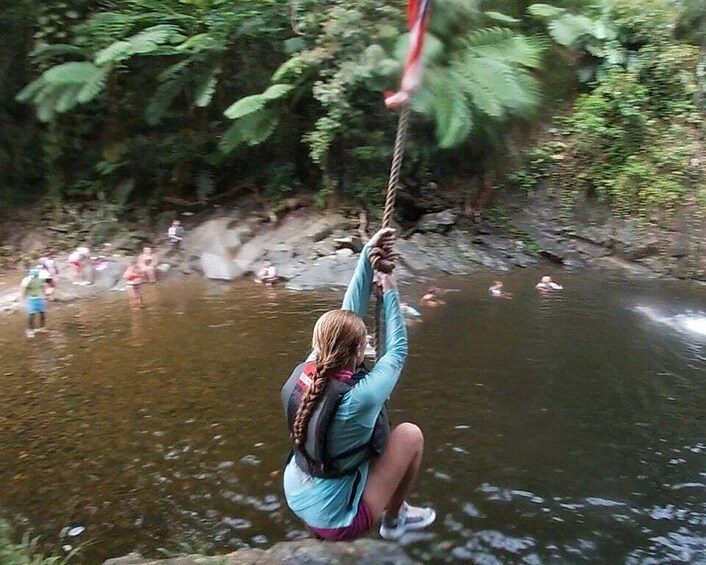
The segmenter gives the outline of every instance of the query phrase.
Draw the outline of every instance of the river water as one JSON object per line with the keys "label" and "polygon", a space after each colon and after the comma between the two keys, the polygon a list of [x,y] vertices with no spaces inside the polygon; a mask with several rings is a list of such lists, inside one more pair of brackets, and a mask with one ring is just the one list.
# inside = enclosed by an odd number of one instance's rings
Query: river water
{"label": "river water", "polygon": [[[464,560],[477,563],[706,563],[706,322],[705,289],[674,281],[632,281],[586,273],[560,276],[567,290],[545,298],[533,290],[539,271],[517,271],[503,278],[513,300],[488,298],[488,275],[440,281],[448,290],[446,307],[423,310],[424,321],[410,327],[410,358],[392,402],[393,420],[418,422],[426,434],[427,450],[414,502],[434,504],[439,518],[429,531],[402,539],[410,555],[429,562]],[[282,502],[280,469],[289,446],[277,392],[293,365],[306,354],[314,319],[341,300],[338,293],[295,294],[246,284],[222,285],[193,279],[147,288],[148,309],[131,312],[121,294],[64,306],[51,311],[51,333],[27,341],[22,335],[22,316],[5,319],[1,328],[0,507],[17,531],[40,535],[45,550],[59,552],[84,544],[82,563],[95,563],[136,550],[148,555],[189,551],[226,552],[245,546],[263,547],[307,535]],[[421,288],[403,287],[403,295],[411,301],[420,295]]]}

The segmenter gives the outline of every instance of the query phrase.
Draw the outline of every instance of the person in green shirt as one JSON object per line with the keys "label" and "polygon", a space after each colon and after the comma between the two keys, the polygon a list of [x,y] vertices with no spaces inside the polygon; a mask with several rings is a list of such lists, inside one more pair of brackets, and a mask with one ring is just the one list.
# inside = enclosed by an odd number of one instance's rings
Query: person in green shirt
{"label": "person in green shirt", "polygon": [[34,337],[35,333],[45,331],[46,319],[46,305],[45,290],[47,286],[47,278],[43,277],[39,268],[32,268],[21,283],[22,296],[25,300],[25,303],[28,314],[28,326],[26,330],[26,336],[30,338]]}

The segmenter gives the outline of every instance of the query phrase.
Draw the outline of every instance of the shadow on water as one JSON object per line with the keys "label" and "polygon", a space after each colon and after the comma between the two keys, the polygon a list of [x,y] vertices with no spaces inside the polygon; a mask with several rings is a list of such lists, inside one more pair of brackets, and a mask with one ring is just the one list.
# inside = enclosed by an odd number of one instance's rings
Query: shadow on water
{"label": "shadow on water", "polygon": [[[419,422],[427,437],[427,453],[415,500],[436,505],[439,521],[428,531],[402,540],[416,558],[433,561],[465,559],[485,563],[665,563],[706,561],[706,418],[703,414],[705,361],[700,290],[675,282],[632,282],[589,275],[566,276],[564,293],[541,296],[532,287],[539,273],[522,271],[504,278],[514,300],[490,299],[486,292],[490,276],[446,281],[448,306],[422,310],[424,322],[410,327],[410,359],[392,402],[393,420]],[[280,471],[288,446],[278,394],[282,382],[307,350],[314,319],[341,299],[338,293],[295,294],[246,285],[227,286],[196,281],[146,288],[147,310],[129,310],[120,294],[101,301],[75,303],[52,313],[50,334],[21,342],[22,318],[13,318],[1,331],[3,409],[0,416],[0,505],[20,531],[32,528],[51,547],[71,546],[91,538],[86,557],[88,563],[136,550],[156,556],[159,548],[188,547],[220,552],[306,536],[301,525],[283,506]],[[403,287],[403,295],[412,302],[422,289]]]}

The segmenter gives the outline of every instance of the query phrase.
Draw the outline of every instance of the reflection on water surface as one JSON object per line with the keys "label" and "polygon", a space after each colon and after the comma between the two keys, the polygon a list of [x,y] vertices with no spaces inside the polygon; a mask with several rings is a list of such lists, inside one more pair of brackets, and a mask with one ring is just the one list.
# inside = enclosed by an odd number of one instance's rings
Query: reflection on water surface
{"label": "reflection on water surface", "polygon": [[[434,503],[440,516],[433,529],[402,540],[415,557],[432,561],[464,559],[482,563],[662,563],[706,561],[706,402],[702,291],[681,283],[608,281],[591,274],[560,277],[567,287],[563,293],[541,298],[532,288],[541,273],[521,271],[504,278],[513,300],[490,299],[486,292],[491,276],[446,281],[448,306],[423,310],[424,322],[412,326],[409,364],[392,402],[394,420],[419,422],[427,437],[427,454],[416,501]],[[279,473],[288,447],[278,393],[293,364],[306,353],[314,319],[340,300],[338,293],[295,294],[247,285],[216,285],[193,279],[185,283],[166,283],[146,289],[149,309],[131,312],[120,294],[51,311],[51,334],[31,340],[21,338],[22,318],[12,318],[0,331],[2,395],[0,430],[0,506],[20,531],[32,528],[52,548],[93,540],[84,557],[90,563],[135,550],[156,556],[158,548],[225,551],[306,536],[302,527],[283,505]],[[403,288],[403,295],[413,301],[421,289]]]}

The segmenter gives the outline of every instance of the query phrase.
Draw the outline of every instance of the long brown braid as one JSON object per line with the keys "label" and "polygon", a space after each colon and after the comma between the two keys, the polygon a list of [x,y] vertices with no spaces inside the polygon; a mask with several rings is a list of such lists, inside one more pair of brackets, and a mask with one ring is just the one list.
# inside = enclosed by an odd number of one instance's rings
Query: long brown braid
{"label": "long brown braid", "polygon": [[316,355],[316,367],[312,377],[312,382],[303,396],[295,416],[293,427],[293,437],[296,445],[301,446],[305,441],[308,422],[326,386],[328,375],[332,370],[345,369],[352,365],[360,346],[365,346],[366,340],[366,328],[362,319],[356,313],[346,310],[332,310],[321,316],[315,325],[312,340],[312,345]]}

